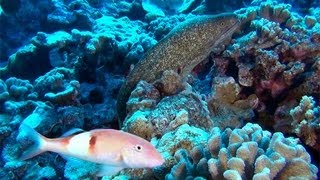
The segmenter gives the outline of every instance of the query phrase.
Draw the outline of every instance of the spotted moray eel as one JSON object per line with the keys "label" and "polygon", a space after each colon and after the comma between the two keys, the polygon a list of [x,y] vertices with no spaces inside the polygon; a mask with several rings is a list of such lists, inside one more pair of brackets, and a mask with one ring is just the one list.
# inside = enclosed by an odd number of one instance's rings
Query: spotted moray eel
{"label": "spotted moray eel", "polygon": [[221,14],[217,15],[203,16],[194,18],[182,23],[171,31],[168,35],[146,53],[142,59],[137,63],[129,74],[119,91],[117,99],[117,108],[120,128],[126,116],[126,104],[132,91],[140,80],[143,80],[148,82],[152,82],[159,78],[165,70],[174,70],[180,73],[183,78],[198,64],[208,56],[214,47],[216,47],[224,41],[230,39],[233,34],[240,26],[240,22],[238,18],[235,14]]}

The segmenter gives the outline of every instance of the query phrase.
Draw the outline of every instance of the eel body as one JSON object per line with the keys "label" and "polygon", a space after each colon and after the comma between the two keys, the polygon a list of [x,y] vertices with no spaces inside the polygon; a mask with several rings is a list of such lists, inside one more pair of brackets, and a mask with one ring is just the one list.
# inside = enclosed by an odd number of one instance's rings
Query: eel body
{"label": "eel body", "polygon": [[224,41],[231,38],[232,34],[237,30],[240,25],[240,22],[235,14],[223,14],[217,15],[203,16],[191,19],[184,22],[175,28],[162,40],[148,51],[144,56],[134,67],[120,89],[117,99],[117,108],[120,128],[126,116],[126,104],[132,91],[140,80],[143,80],[148,82],[152,82],[161,77],[162,73],[166,70],[173,70],[180,73],[183,77],[190,73],[193,68],[207,57],[212,49],[220,44]]}

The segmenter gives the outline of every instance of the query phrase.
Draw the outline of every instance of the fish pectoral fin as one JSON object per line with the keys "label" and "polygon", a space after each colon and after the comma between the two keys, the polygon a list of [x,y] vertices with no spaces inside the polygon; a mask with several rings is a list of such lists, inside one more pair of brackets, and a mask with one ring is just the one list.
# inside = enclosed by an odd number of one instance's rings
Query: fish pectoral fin
{"label": "fish pectoral fin", "polygon": [[120,166],[116,166],[104,165],[102,164],[100,167],[100,169],[97,174],[97,176],[101,177],[102,176],[111,176],[116,174],[123,169],[124,169],[124,168]]}

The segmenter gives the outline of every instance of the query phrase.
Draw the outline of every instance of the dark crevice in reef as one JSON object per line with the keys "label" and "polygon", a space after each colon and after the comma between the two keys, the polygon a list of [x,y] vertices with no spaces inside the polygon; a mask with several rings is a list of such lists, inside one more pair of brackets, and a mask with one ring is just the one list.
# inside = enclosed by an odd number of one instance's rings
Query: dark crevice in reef
{"label": "dark crevice in reef", "polygon": [[230,76],[234,78],[236,82],[237,80],[237,83],[239,79],[238,76],[239,69],[236,65],[236,62],[234,61],[229,61],[228,67],[226,73],[227,76]]}

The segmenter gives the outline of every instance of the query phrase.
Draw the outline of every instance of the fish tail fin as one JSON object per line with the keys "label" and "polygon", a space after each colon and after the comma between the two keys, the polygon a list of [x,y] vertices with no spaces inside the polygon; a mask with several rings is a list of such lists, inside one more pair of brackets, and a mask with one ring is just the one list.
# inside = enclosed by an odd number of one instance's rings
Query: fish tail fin
{"label": "fish tail fin", "polygon": [[46,138],[40,134],[35,130],[29,126],[25,124],[22,123],[20,126],[19,131],[19,137],[21,133],[23,134],[24,138],[27,137],[27,140],[32,142],[32,145],[25,150],[22,154],[19,159],[21,160],[25,160],[29,159],[46,151],[45,145],[46,143]]}

